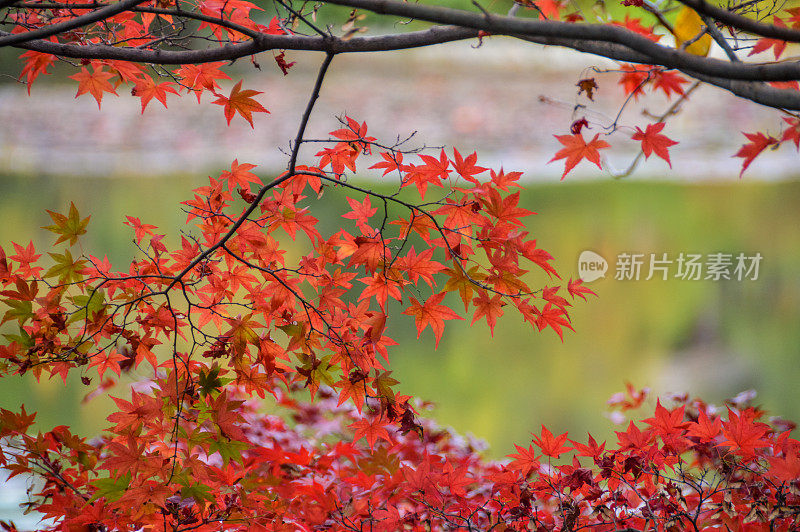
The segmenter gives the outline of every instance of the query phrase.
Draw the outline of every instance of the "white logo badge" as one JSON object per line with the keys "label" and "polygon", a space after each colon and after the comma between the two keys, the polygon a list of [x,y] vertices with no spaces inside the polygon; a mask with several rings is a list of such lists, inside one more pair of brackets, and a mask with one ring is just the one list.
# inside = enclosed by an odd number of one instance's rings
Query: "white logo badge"
{"label": "white logo badge", "polygon": [[580,278],[585,282],[591,282],[604,277],[608,269],[608,263],[602,256],[592,251],[587,250],[580,253],[578,264],[578,270]]}

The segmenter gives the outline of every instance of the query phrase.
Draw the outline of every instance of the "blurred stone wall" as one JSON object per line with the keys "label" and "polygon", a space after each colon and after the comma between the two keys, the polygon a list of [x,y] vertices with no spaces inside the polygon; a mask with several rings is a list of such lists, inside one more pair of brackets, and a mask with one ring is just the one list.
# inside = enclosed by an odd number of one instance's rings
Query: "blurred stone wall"
{"label": "blurred stone wall", "polygon": [[[409,51],[341,56],[334,61],[310,126],[309,137],[322,138],[338,126],[336,116],[347,114],[368,124],[371,133],[387,144],[417,131],[408,146],[457,146],[462,153],[479,150],[481,164],[525,171],[527,179],[557,182],[563,171],[563,161],[546,164],[561,147],[552,134],[567,134],[573,120],[586,115],[593,135],[612,123],[622,104],[617,75],[593,72],[590,68],[615,69],[614,63],[580,53],[531,45],[503,38],[489,38],[479,48],[463,42]],[[199,106],[194,96],[168,97],[169,112],[154,99],[141,117],[140,101],[121,86],[120,97],[104,96],[101,111],[89,94],[74,100],[76,85],[36,83],[29,98],[23,85],[6,84],[0,90],[0,172],[81,175],[138,175],[155,177],[179,173],[205,173],[229,166],[234,157],[276,171],[285,167],[289,139],[293,138],[319,63],[320,54],[289,52],[287,58],[299,64],[284,78],[266,53],[259,56],[263,71],[245,74],[245,87],[265,92],[257,98],[272,114],[256,114],[254,130],[238,115],[228,128],[221,109],[207,93]],[[740,132],[764,131],[779,136],[781,120],[777,111],[745,102],[715,87],[702,86],[663,132],[681,143],[671,149],[673,172],[656,156],[641,164],[635,178],[663,178],[694,181],[738,179],[742,159],[732,158],[745,139]],[[660,93],[631,103],[621,115],[622,130],[608,139],[612,146],[605,166],[619,171],[627,167],[640,146],[629,139],[635,127],[654,121],[641,113],[643,109],[659,116],[671,103]],[[799,177],[797,152],[787,146],[762,156],[746,175],[750,179],[774,180]],[[599,85],[594,103],[577,94],[576,81],[593,76]],[[570,174],[569,179],[605,177],[585,161]],[[224,81],[223,92],[227,93],[234,82]]]}

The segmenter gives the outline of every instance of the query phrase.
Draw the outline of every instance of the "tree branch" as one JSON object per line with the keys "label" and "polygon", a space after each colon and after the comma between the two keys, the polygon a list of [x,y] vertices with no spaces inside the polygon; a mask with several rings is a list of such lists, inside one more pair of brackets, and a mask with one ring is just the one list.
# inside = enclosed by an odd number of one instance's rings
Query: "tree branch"
{"label": "tree branch", "polygon": [[724,9],[709,4],[703,0],[678,0],[683,4],[690,7],[702,15],[705,15],[724,24],[759,36],[772,38],[782,40],[789,42],[800,42],[800,30],[763,23],[741,16]]}
{"label": "tree branch", "polygon": [[[621,61],[657,65],[678,70],[760,104],[772,107],[800,110],[800,92],[770,88],[764,81],[791,81],[800,79],[800,62],[760,63],[735,62],[697,56],[659,44],[624,28],[610,25],[566,23],[555,21],[510,18],[499,15],[486,16],[480,13],[386,0],[327,0],[328,3],[366,9],[377,13],[451,24],[447,26],[434,26],[426,30],[378,36],[358,37],[347,40],[330,36],[272,35],[255,32],[244,28],[234,28],[250,36],[253,40],[200,50],[174,50],[146,49],[100,45],[82,45],[55,43],[43,40],[19,43],[18,47],[65,57],[93,59],[112,59],[155,64],[184,64],[231,60],[273,49],[320,51],[333,54],[406,49],[477,37],[479,31],[510,36],[532,42],[569,48]],[[74,19],[71,23],[88,16],[97,17],[101,10]],[[19,36],[1,32],[0,40]],[[102,9],[120,9],[122,2]],[[163,10],[173,16],[181,16],[177,11]],[[158,8],[137,8],[141,10],[154,11]],[[142,0],[123,0],[134,3]],[[52,33],[54,26],[45,29]],[[221,24],[227,21],[212,21]],[[29,36],[35,32],[20,35]]]}
{"label": "tree branch", "polygon": [[378,13],[479,30],[494,34],[509,35],[519,37],[536,37],[560,39],[563,44],[569,41],[600,41],[622,45],[647,57],[646,63],[660,65],[685,71],[700,72],[708,76],[755,81],[786,81],[800,79],[800,61],[768,64],[735,64],[717,59],[698,56],[655,43],[643,36],[619,26],[603,24],[583,24],[554,21],[510,18],[498,15],[487,19],[484,15],[454,9],[399,2],[395,0],[327,0],[328,3],[363,9]]}
{"label": "tree branch", "polygon": [[43,39],[103,20],[104,20],[145,2],[149,0],[121,0],[120,2],[107,6],[97,10],[60,23],[50,25],[36,30],[15,34],[11,34],[4,32],[2,37],[0,37],[0,47],[4,46],[17,45],[27,42]]}

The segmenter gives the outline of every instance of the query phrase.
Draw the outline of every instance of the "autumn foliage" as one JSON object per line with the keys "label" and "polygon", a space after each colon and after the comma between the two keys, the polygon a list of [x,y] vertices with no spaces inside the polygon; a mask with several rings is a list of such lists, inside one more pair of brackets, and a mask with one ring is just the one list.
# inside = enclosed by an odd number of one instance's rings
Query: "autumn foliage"
{"label": "autumn foliage", "polygon": [[[77,373],[89,397],[110,393],[116,406],[100,436],[80,436],[64,425],[42,432],[24,406],[0,411],[0,465],[11,475],[32,475],[38,482],[28,505],[48,519],[42,527],[59,531],[380,530],[665,530],[790,530],[800,528],[800,442],[790,436],[794,424],[770,417],[740,396],[720,408],[683,395],[656,401],[654,412],[616,433],[616,440],[574,439],[542,427],[502,462],[485,460],[479,443],[459,436],[420,415],[428,405],[405,394],[391,371],[390,317],[401,313],[412,318],[418,337],[429,336],[438,345],[453,319],[484,325],[492,335],[501,315],[516,314],[535,332],[562,335],[573,329],[568,310],[596,295],[579,279],[562,278],[525,223],[534,213],[520,206],[521,172],[480,166],[477,153],[451,148],[423,149],[375,138],[357,117],[342,116],[326,138],[307,139],[306,128],[329,67],[338,53],[417,46],[464,38],[486,39],[509,23],[516,36],[553,24],[580,24],[582,17],[565,3],[518,1],[508,17],[461,18],[463,25],[400,35],[393,44],[361,36],[363,15],[353,9],[336,36],[316,27],[317,5],[277,2],[281,16],[264,17],[261,6],[242,0],[221,2],[15,3],[0,0],[9,32],[0,32],[0,46],[23,46],[21,77],[28,89],[59,60],[73,61],[77,93],[96,100],[127,93],[140,99],[142,114],[154,103],[190,94],[220,106],[225,122],[268,120],[262,93],[227,75],[228,61],[268,50],[283,76],[294,66],[286,50],[319,50],[326,53],[288,154],[286,171],[273,173],[237,159],[183,202],[187,227],[179,234],[126,215],[139,256],[123,269],[80,245],[91,221],[73,203],[63,212],[49,212],[55,243],[46,251],[17,243],[0,250],[3,343],[0,347],[0,374],[64,380]],[[663,116],[638,125],[601,127],[581,115],[555,137],[553,162],[564,161],[562,179],[584,160],[603,168],[602,151],[612,147],[610,134],[627,132],[646,160],[653,154],[671,167],[667,121],[692,91],[688,80],[661,64],[620,64],[617,73],[626,106],[647,91],[659,91],[675,103]],[[780,134],[745,133],[742,172],[766,149],[800,144],[800,118],[786,110]],[[712,40],[686,33],[701,19],[690,10],[674,21],[656,17],[685,47],[671,55],[699,66]],[[663,37],[639,19],[628,16],[612,25],[646,51]],[[385,12],[447,23],[455,10],[427,11],[425,6],[383,1]],[[344,195],[349,206],[335,227],[319,223],[314,210],[332,195]],[[643,406],[648,393],[630,387],[609,403],[625,415]],[[763,36],[751,51],[783,54],[785,41]],[[590,102],[601,88],[594,78],[582,78],[575,91]],[[797,29],[800,19],[796,8],[773,20],[776,28]],[[373,189],[347,178],[356,172],[387,185]],[[531,10],[524,27],[511,24],[518,9]],[[361,8],[362,0],[327,2]],[[624,2],[631,10],[644,9],[644,2]]]}

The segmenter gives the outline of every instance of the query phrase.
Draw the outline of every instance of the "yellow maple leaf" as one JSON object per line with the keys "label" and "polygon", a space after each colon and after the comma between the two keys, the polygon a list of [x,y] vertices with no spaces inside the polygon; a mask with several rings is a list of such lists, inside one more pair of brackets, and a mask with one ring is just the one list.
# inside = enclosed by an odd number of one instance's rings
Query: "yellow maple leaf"
{"label": "yellow maple leaf", "polygon": [[[684,6],[678,14],[675,23],[673,32],[676,40],[676,47],[680,49],[685,42],[693,41],[700,33],[705,26],[705,24],[701,17],[691,8]],[[710,35],[707,33],[686,47],[685,50],[689,53],[700,56],[704,56],[708,55],[712,39]]]}

